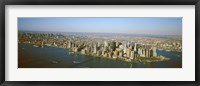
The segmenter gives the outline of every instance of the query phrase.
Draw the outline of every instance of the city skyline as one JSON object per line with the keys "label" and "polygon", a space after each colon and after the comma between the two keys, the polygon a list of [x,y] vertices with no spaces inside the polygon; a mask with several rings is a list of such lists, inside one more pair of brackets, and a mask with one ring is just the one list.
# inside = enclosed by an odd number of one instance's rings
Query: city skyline
{"label": "city skyline", "polygon": [[71,32],[98,33],[119,33],[134,34],[138,34],[157,35],[182,35],[182,18],[18,18],[18,30],[21,31],[48,31],[53,32],[51,31],[62,32]]}
{"label": "city skyline", "polygon": [[[154,65],[153,67],[174,67],[178,68],[182,67],[181,63],[182,59],[182,44],[181,40],[174,38],[160,38],[152,37],[146,38],[140,37],[136,37],[124,35],[117,36],[115,35],[109,35],[87,34],[76,34],[70,35],[47,33],[38,32],[31,33],[33,32],[19,32],[18,34],[19,40],[18,38],[19,50],[19,62],[18,67],[23,68],[32,67],[63,67],[72,68],[76,67],[85,68],[85,67],[90,68],[107,68],[107,67],[111,68],[118,67],[118,68],[122,67],[150,67],[149,64]],[[34,55],[33,60],[30,64],[24,63],[25,59],[29,59],[26,61],[31,61],[28,57]],[[102,61],[105,61],[105,65],[102,65]],[[123,62],[124,63],[129,65],[124,66]],[[45,63],[42,61],[46,62],[47,65],[45,66]],[[47,61],[43,61],[46,58]],[[174,64],[174,61],[178,63]],[[110,39],[105,39],[108,38]]]}

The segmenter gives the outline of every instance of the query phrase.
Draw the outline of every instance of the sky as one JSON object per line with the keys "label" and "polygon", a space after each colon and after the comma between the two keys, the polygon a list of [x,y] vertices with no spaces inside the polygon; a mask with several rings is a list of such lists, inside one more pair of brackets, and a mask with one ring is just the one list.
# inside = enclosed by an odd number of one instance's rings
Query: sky
{"label": "sky", "polygon": [[40,18],[18,18],[18,30],[21,31],[47,31],[66,32],[82,32],[101,33],[118,33],[137,34],[158,35],[182,35],[182,18],[110,18],[112,17],[104,18],[48,18],[42,17]]}

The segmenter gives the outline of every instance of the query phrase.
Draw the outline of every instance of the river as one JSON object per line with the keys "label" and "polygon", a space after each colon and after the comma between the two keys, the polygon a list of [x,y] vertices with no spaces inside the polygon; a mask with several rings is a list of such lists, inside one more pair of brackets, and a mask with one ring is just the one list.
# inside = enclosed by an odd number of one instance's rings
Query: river
{"label": "river", "polygon": [[113,60],[113,59],[102,58],[91,56],[79,54],[71,54],[66,50],[62,48],[58,48],[46,46],[42,47],[33,47],[33,45],[31,44],[18,44],[18,68],[131,68],[129,67],[134,68],[182,68],[182,53],[180,52],[176,52],[160,50],[157,50],[157,54],[160,55],[162,55],[170,58],[170,61],[151,63],[136,63],[132,64],[124,61]]}

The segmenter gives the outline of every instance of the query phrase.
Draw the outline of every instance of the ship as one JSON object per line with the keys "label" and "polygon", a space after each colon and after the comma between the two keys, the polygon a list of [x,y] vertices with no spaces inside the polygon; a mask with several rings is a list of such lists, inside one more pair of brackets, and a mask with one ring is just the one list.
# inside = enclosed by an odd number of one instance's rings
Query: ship
{"label": "ship", "polygon": [[37,45],[33,45],[33,47],[40,47]]}
{"label": "ship", "polygon": [[74,64],[79,63],[81,63],[77,61],[73,61],[73,63],[76,63]]}

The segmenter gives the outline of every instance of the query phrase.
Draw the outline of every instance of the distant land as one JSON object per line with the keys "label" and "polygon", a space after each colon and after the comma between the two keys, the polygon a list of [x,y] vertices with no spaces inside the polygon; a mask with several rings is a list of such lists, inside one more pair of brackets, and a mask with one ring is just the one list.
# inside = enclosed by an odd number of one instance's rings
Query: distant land
{"label": "distant land", "polygon": [[151,34],[142,34],[128,33],[106,33],[92,32],[67,32],[53,31],[33,31],[23,30],[19,30],[19,32],[23,32],[38,33],[47,33],[62,34],[83,34],[81,35],[88,34],[105,34],[109,35],[108,34],[117,35],[130,36],[141,37],[145,37],[160,38],[176,38],[180,39],[178,38],[182,39],[182,35],[165,35]]}

